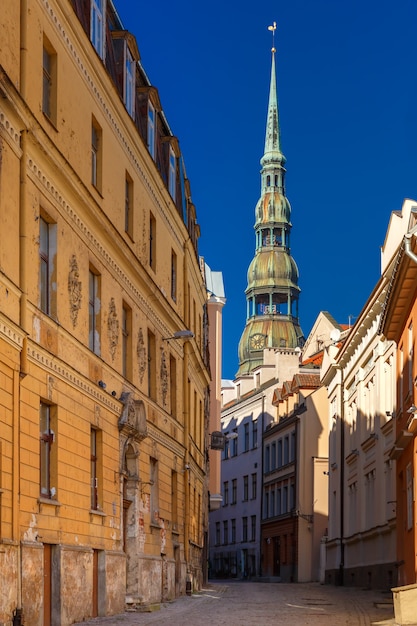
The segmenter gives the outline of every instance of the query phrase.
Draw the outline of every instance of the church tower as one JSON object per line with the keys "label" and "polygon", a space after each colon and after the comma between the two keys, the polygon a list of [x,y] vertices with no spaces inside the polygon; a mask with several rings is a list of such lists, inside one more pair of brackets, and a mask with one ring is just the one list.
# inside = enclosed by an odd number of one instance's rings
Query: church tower
{"label": "church tower", "polygon": [[[290,253],[291,211],[290,204],[285,194],[285,157],[281,151],[275,64],[276,49],[272,46],[272,61],[264,153],[261,159],[261,195],[255,210],[255,255],[249,266],[247,276],[248,284],[245,292],[247,301],[247,315],[246,324],[240,340],[238,349],[239,363],[238,377],[248,373],[263,363],[263,348],[282,348],[293,349],[304,344],[304,337],[299,324],[298,311],[298,301],[300,290],[298,283],[299,274],[297,266]],[[275,34],[276,22],[268,28]]]}

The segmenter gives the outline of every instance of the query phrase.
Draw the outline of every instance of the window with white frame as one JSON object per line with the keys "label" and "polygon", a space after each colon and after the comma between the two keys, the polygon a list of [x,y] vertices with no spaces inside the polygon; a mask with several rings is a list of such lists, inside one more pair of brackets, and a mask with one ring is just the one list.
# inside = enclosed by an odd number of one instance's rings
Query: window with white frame
{"label": "window with white frame", "polygon": [[176,169],[177,171],[176,162],[176,157],[172,146],[170,146],[169,149],[169,192],[175,203],[176,197]]}
{"label": "window with white frame", "polygon": [[93,45],[100,57],[104,60],[104,53],[105,49],[104,44],[105,39],[104,35],[105,31],[105,6],[106,0],[91,0],[90,30],[90,38]]}
{"label": "window with white frame", "polygon": [[56,245],[56,224],[52,223],[43,217],[40,217],[39,224],[39,260],[40,264],[39,281],[40,308],[46,315],[56,315]]}
{"label": "window with white frame", "polygon": [[243,501],[247,501],[249,498],[249,477],[248,475],[244,475],[243,478]]}
{"label": "window with white frame", "polygon": [[54,489],[52,486],[53,465],[52,460],[52,450],[55,437],[53,429],[52,430],[53,411],[51,406],[42,402],[40,404],[40,496],[46,498],[52,498],[55,494]]}
{"label": "window with white frame", "polygon": [[155,109],[152,103],[149,100],[148,105],[148,120],[147,137],[147,141],[148,149],[153,159],[155,158],[155,136],[156,118]]}
{"label": "window with white frame", "polygon": [[126,108],[130,116],[134,117],[135,107],[135,63],[132,55],[127,45],[126,46],[125,73],[125,79],[124,100]]}
{"label": "window with white frame", "polygon": [[95,354],[100,355],[101,350],[100,345],[101,328],[100,327],[101,304],[100,285],[100,275],[90,268],[89,275],[89,347]]}
{"label": "window with white frame", "polygon": [[43,79],[42,102],[42,111],[48,118],[51,122],[56,123],[57,97],[57,55],[55,51],[47,38],[44,35],[43,50]]}

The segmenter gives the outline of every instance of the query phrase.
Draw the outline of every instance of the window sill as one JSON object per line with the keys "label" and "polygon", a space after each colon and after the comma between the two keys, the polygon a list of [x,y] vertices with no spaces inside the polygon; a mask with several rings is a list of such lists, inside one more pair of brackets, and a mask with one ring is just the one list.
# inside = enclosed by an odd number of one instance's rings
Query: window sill
{"label": "window sill", "polygon": [[39,511],[41,514],[43,506],[44,507],[54,507],[56,512],[62,504],[59,501],[45,497],[39,497],[37,501],[38,503]]}
{"label": "window sill", "polygon": [[94,521],[95,518],[99,518],[103,521],[101,522],[104,523],[104,519],[106,516],[106,514],[101,510],[90,509],[89,514],[90,512],[90,521]]}

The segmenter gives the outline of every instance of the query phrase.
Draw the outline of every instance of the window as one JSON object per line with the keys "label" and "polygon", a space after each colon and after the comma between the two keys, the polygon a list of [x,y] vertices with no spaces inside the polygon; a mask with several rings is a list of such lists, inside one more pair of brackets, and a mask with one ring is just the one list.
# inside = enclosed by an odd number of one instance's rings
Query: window
{"label": "window", "polygon": [[95,354],[100,355],[100,308],[101,310],[100,301],[100,276],[91,269],[90,268],[89,275],[89,347]]}
{"label": "window", "polygon": [[231,543],[236,543],[236,519],[231,519]]}
{"label": "window", "polygon": [[230,441],[228,437],[228,433],[226,431],[225,436],[225,443],[223,453],[223,459],[225,460],[229,458],[230,454]]}
{"label": "window", "polygon": [[100,461],[101,455],[100,451],[101,443],[101,432],[93,428],[92,427],[90,435],[91,480],[91,510],[100,510],[100,503],[101,499],[100,494],[102,478],[100,470]]}
{"label": "window", "polygon": [[132,309],[123,301],[122,316],[122,373],[125,378],[130,379],[132,378]]}
{"label": "window", "polygon": [[131,178],[126,171],[125,180],[125,232],[133,239],[133,182]]}
{"label": "window", "polygon": [[243,542],[247,542],[248,540],[248,517],[243,517],[242,520],[242,540]]}
{"label": "window", "polygon": [[289,462],[289,438],[287,435],[284,439],[284,465],[288,464]]}
{"label": "window", "polygon": [[271,445],[271,470],[275,470],[276,468],[276,442],[273,442]]}
{"label": "window", "polygon": [[40,282],[39,286],[40,296],[40,307],[43,312],[48,315],[56,315],[56,245],[56,224],[52,224],[41,216],[40,221],[39,248],[40,262]]}
{"label": "window", "polygon": [[283,491],[282,513],[287,513],[288,511],[288,486],[284,486]]}
{"label": "window", "polygon": [[280,487],[277,490],[276,506],[277,512],[276,510],[278,516],[279,515],[282,513],[282,491]]}
{"label": "window", "polygon": [[247,452],[249,449],[249,423],[246,422],[244,425],[244,452]]}
{"label": "window", "polygon": [[129,49],[126,44],[125,76],[124,95],[124,100],[126,108],[131,117],[134,117],[135,107],[135,63],[132,55]]}
{"label": "window", "polygon": [[147,141],[148,149],[153,159],[155,158],[155,123],[156,119],[155,114],[155,108],[149,100],[148,105],[148,122],[147,137]]}
{"label": "window", "polygon": [[151,490],[150,497],[151,519],[151,523],[158,523],[159,517],[159,493],[158,470],[158,461],[154,458],[150,458],[150,482]]}
{"label": "window", "polygon": [[257,475],[256,473],[252,473],[252,500],[257,498]]}
{"label": "window", "polygon": [[249,495],[249,479],[248,475],[245,475],[243,478],[243,500],[246,501],[248,500]]}
{"label": "window", "polygon": [[264,493],[264,502],[263,515],[264,519],[267,519],[269,516],[269,492],[267,489]]}
{"label": "window", "polygon": [[223,523],[223,544],[226,545],[228,544],[228,520],[224,520]]}
{"label": "window", "polygon": [[295,507],[295,485],[294,483],[290,483],[289,492],[289,510],[292,511]]}
{"label": "window", "polygon": [[177,296],[177,257],[174,251],[171,251],[171,297],[174,302],[176,302]]}
{"label": "window", "polygon": [[93,117],[92,125],[91,148],[91,181],[93,186],[100,191],[102,178],[102,131],[96,120]]}
{"label": "window", "polygon": [[282,439],[279,439],[278,442],[278,465],[277,463],[278,468],[282,467],[283,462],[282,449]]}
{"label": "window", "polygon": [[268,444],[265,449],[265,472],[269,472],[270,470],[270,447]]}
{"label": "window", "polygon": [[151,212],[149,222],[149,264],[151,268],[155,271],[156,267],[156,221],[154,217]]}
{"label": "window", "polygon": [[172,417],[177,417],[177,375],[176,360],[174,356],[170,354],[170,407]]}
{"label": "window", "polygon": [[52,481],[54,477],[54,462],[55,458],[54,449],[55,435],[53,430],[54,412],[54,408],[45,403],[41,402],[40,405],[40,496],[49,499],[54,498],[56,494],[56,487],[53,486]]}
{"label": "window", "polygon": [[228,481],[225,481],[223,484],[223,505],[226,506],[229,504],[229,492]]}
{"label": "window", "polygon": [[231,504],[236,504],[237,500],[237,479],[233,479],[232,482],[232,499]]}
{"label": "window", "polygon": [[148,329],[148,344],[147,348],[148,360],[148,395],[152,400],[156,400],[156,346],[155,335]]}
{"label": "window", "polygon": [[252,515],[251,518],[251,541],[255,541],[256,539],[256,515]]}
{"label": "window", "polygon": [[220,522],[216,522],[215,533],[215,545],[220,545],[221,540],[220,533]]}
{"label": "window", "polygon": [[42,104],[42,112],[48,117],[51,122],[56,123],[56,118],[57,82],[57,57],[56,53],[48,40],[44,36],[43,49],[43,81]]}
{"label": "window", "polygon": [[256,448],[258,443],[258,435],[257,424],[257,420],[254,420],[252,423],[252,448]]}
{"label": "window", "polygon": [[295,432],[294,430],[291,434],[290,439],[290,459],[289,459],[291,462],[295,460]]}
{"label": "window", "polygon": [[270,516],[273,517],[275,516],[275,491],[273,487],[270,492]]}
{"label": "window", "polygon": [[171,145],[169,148],[169,192],[175,203],[176,197],[176,159],[174,151]]}
{"label": "window", "polygon": [[238,455],[238,438],[237,431],[235,428],[233,432],[233,437],[231,440],[231,456],[234,457]]}
{"label": "window", "polygon": [[91,0],[90,32],[90,38],[93,45],[99,55],[103,60],[104,57],[104,26],[105,22],[104,18],[105,6],[105,0]]}

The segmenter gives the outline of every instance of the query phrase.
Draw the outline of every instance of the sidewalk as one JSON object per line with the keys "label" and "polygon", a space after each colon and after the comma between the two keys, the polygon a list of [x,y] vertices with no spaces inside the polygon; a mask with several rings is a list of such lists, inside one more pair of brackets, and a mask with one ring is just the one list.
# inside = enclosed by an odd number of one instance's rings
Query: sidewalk
{"label": "sidewalk", "polygon": [[391,593],[342,587],[336,587],[314,583],[303,584],[263,583],[229,581],[213,582],[194,595],[182,597],[172,602],[151,607],[140,612],[127,612],[117,616],[98,618],[83,622],[77,626],[149,626],[153,624],[160,626],[273,626],[281,624],[287,626],[395,626]]}

